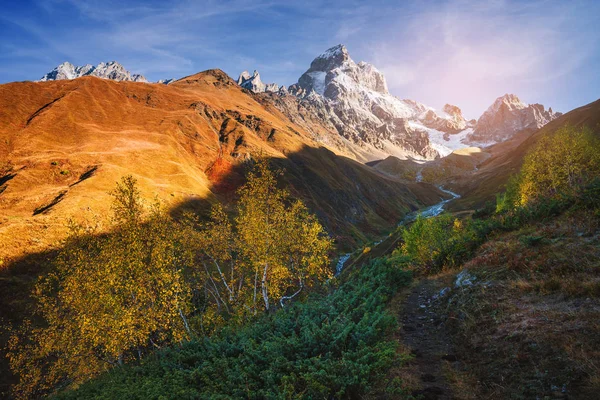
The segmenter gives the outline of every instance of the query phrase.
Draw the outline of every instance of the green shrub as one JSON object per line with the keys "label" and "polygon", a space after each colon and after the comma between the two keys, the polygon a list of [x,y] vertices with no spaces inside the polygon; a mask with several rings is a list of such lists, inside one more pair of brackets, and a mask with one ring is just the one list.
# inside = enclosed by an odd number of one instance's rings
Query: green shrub
{"label": "green shrub", "polygon": [[432,218],[424,218],[419,216],[416,221],[402,232],[403,244],[395,253],[409,256],[418,267],[425,273],[435,273],[446,267],[450,268],[457,267],[470,256],[475,248],[484,240],[490,229],[487,223],[470,220],[458,220],[448,213]]}
{"label": "green shrub", "polygon": [[398,288],[409,283],[411,274],[397,267],[398,258],[395,262],[378,259],[356,271],[331,295],[314,295],[303,303],[296,303],[273,314],[264,315],[255,322],[242,327],[226,327],[212,336],[160,351],[139,364],[117,368],[95,380],[81,386],[78,390],[61,394],[57,398],[115,399],[236,398],[266,399],[283,398],[338,398],[359,397],[383,376],[396,360],[396,341],[386,341],[387,334],[396,327],[396,318],[385,310],[388,301]]}

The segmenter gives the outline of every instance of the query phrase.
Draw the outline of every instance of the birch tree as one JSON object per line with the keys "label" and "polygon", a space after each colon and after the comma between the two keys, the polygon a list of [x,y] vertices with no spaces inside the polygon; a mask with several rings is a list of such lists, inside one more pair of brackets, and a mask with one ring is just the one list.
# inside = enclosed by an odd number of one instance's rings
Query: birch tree
{"label": "birch tree", "polygon": [[74,227],[56,261],[54,270],[39,281],[33,294],[38,304],[37,318],[45,322],[41,328],[26,324],[24,329],[10,338],[9,357],[12,369],[20,375],[21,381],[16,387],[16,397],[26,398],[37,397],[58,386],[77,384],[129,359],[139,359],[149,350],[167,343],[178,342],[189,336],[189,325],[185,316],[189,311],[189,290],[183,276],[183,267],[192,260],[183,243],[181,229],[156,205],[146,212],[134,178],[129,176],[122,179],[112,193],[114,231],[104,236],[94,231],[82,232],[79,227]]}

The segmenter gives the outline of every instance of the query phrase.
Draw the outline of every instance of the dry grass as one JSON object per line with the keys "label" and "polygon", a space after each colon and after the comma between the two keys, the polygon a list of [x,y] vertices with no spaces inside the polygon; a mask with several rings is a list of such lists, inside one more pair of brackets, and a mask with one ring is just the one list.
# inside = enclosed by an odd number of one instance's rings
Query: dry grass
{"label": "dry grass", "polygon": [[443,310],[457,346],[462,349],[465,371],[449,371],[455,392],[460,393],[475,380],[480,381],[481,398],[542,398],[549,396],[588,399],[600,390],[600,309],[600,301],[598,287],[598,274],[600,255],[600,233],[597,219],[585,212],[575,212],[548,223],[538,223],[517,232],[500,235],[482,246],[475,258],[464,266],[477,277],[476,285],[455,290]]}

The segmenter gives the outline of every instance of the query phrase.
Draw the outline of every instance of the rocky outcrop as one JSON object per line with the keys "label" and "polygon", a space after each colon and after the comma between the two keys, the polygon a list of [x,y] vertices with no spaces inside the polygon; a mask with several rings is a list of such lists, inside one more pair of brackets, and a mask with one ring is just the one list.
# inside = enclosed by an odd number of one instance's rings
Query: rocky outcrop
{"label": "rocky outcrop", "polygon": [[93,66],[89,64],[82,66],[75,66],[69,62],[65,62],[55,68],[40,79],[40,81],[49,81],[56,80],[75,79],[84,76],[95,76],[100,78],[121,81],[148,82],[144,76],[137,74],[133,74],[126,70],[122,65],[115,61],[111,61],[106,63],[102,62],[96,66]]}
{"label": "rocky outcrop", "polygon": [[247,71],[243,71],[240,75],[237,82],[240,86],[246,89],[250,90],[255,93],[274,92],[278,92],[281,88],[275,83],[270,83],[266,84],[262,82],[260,76],[259,72],[255,70],[252,76]]}
{"label": "rocky outcrop", "polygon": [[540,104],[529,104],[523,103],[515,94],[507,94],[498,98],[482,115],[477,122],[473,132],[468,138],[470,141],[487,143],[490,142],[500,142],[509,139],[519,132],[526,130],[537,130],[562,114],[554,111],[550,108],[546,111],[544,106]]}
{"label": "rocky outcrop", "polygon": [[426,127],[450,134],[456,134],[465,130],[465,129],[474,127],[474,121],[468,121],[463,117],[461,109],[455,105],[446,104],[443,108],[442,113],[437,114],[433,109],[429,109],[420,116],[420,120]]}
{"label": "rocky outcrop", "polygon": [[371,147],[383,153],[427,159],[435,158],[438,154],[430,145],[427,133],[412,126],[408,122],[427,108],[419,103],[401,100],[389,94],[385,78],[374,66],[365,62],[354,63],[345,46],[339,45],[329,49],[314,59],[309,68],[299,79],[297,83],[289,87],[290,93],[325,110],[328,122],[334,125],[339,135],[357,145]]}

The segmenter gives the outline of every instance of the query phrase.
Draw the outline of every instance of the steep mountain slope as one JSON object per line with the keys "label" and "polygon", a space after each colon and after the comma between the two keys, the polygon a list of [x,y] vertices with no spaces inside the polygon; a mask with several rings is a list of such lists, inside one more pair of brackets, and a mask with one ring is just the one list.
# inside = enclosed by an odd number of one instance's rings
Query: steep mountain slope
{"label": "steep mountain slope", "polygon": [[289,87],[289,92],[327,111],[328,118],[342,137],[375,153],[393,154],[403,158],[409,156],[424,159],[433,159],[437,154],[430,145],[426,133],[412,128],[408,125],[408,119],[416,114],[420,105],[402,101],[389,94],[384,76],[372,65],[364,62],[356,63],[352,60],[345,46],[339,45],[328,50],[313,60],[310,67],[300,78],[298,83]]}
{"label": "steep mountain slope", "polygon": [[456,210],[463,209],[470,209],[482,207],[487,201],[494,200],[496,193],[501,191],[511,175],[517,172],[521,166],[525,155],[538,141],[541,137],[551,134],[566,124],[576,126],[588,126],[600,135],[600,100],[578,108],[558,117],[538,130],[533,132],[526,130],[518,134],[510,140],[493,146],[487,150],[492,156],[478,166],[477,170],[465,175],[453,177],[446,182],[449,187],[463,195],[459,200],[453,201],[449,208]]}
{"label": "steep mountain slope", "polygon": [[106,63],[102,62],[96,66],[88,64],[84,66],[75,66],[69,62],[65,62],[55,68],[40,79],[40,82],[57,80],[74,79],[84,76],[95,76],[100,78],[121,81],[148,82],[144,76],[137,74],[133,74],[125,69],[122,65],[115,61],[111,61]]}
{"label": "steep mountain slope", "polygon": [[246,160],[258,154],[274,158],[288,173],[283,177],[291,182],[294,194],[303,197],[324,220],[331,233],[346,237],[341,247],[363,238],[364,234],[390,227],[406,212],[423,204],[437,202],[442,194],[433,187],[389,178],[359,163],[322,148],[302,126],[297,125],[276,109],[264,106],[221,71],[212,70],[181,79],[168,85],[119,82],[92,77],[36,83],[30,82],[5,84],[0,86],[0,239],[0,258],[5,259],[47,248],[64,234],[66,220],[72,216],[102,219],[110,202],[107,192],[122,175],[132,174],[138,178],[146,198],[156,195],[176,210],[192,206],[205,206],[217,198],[229,200],[242,179]]}

